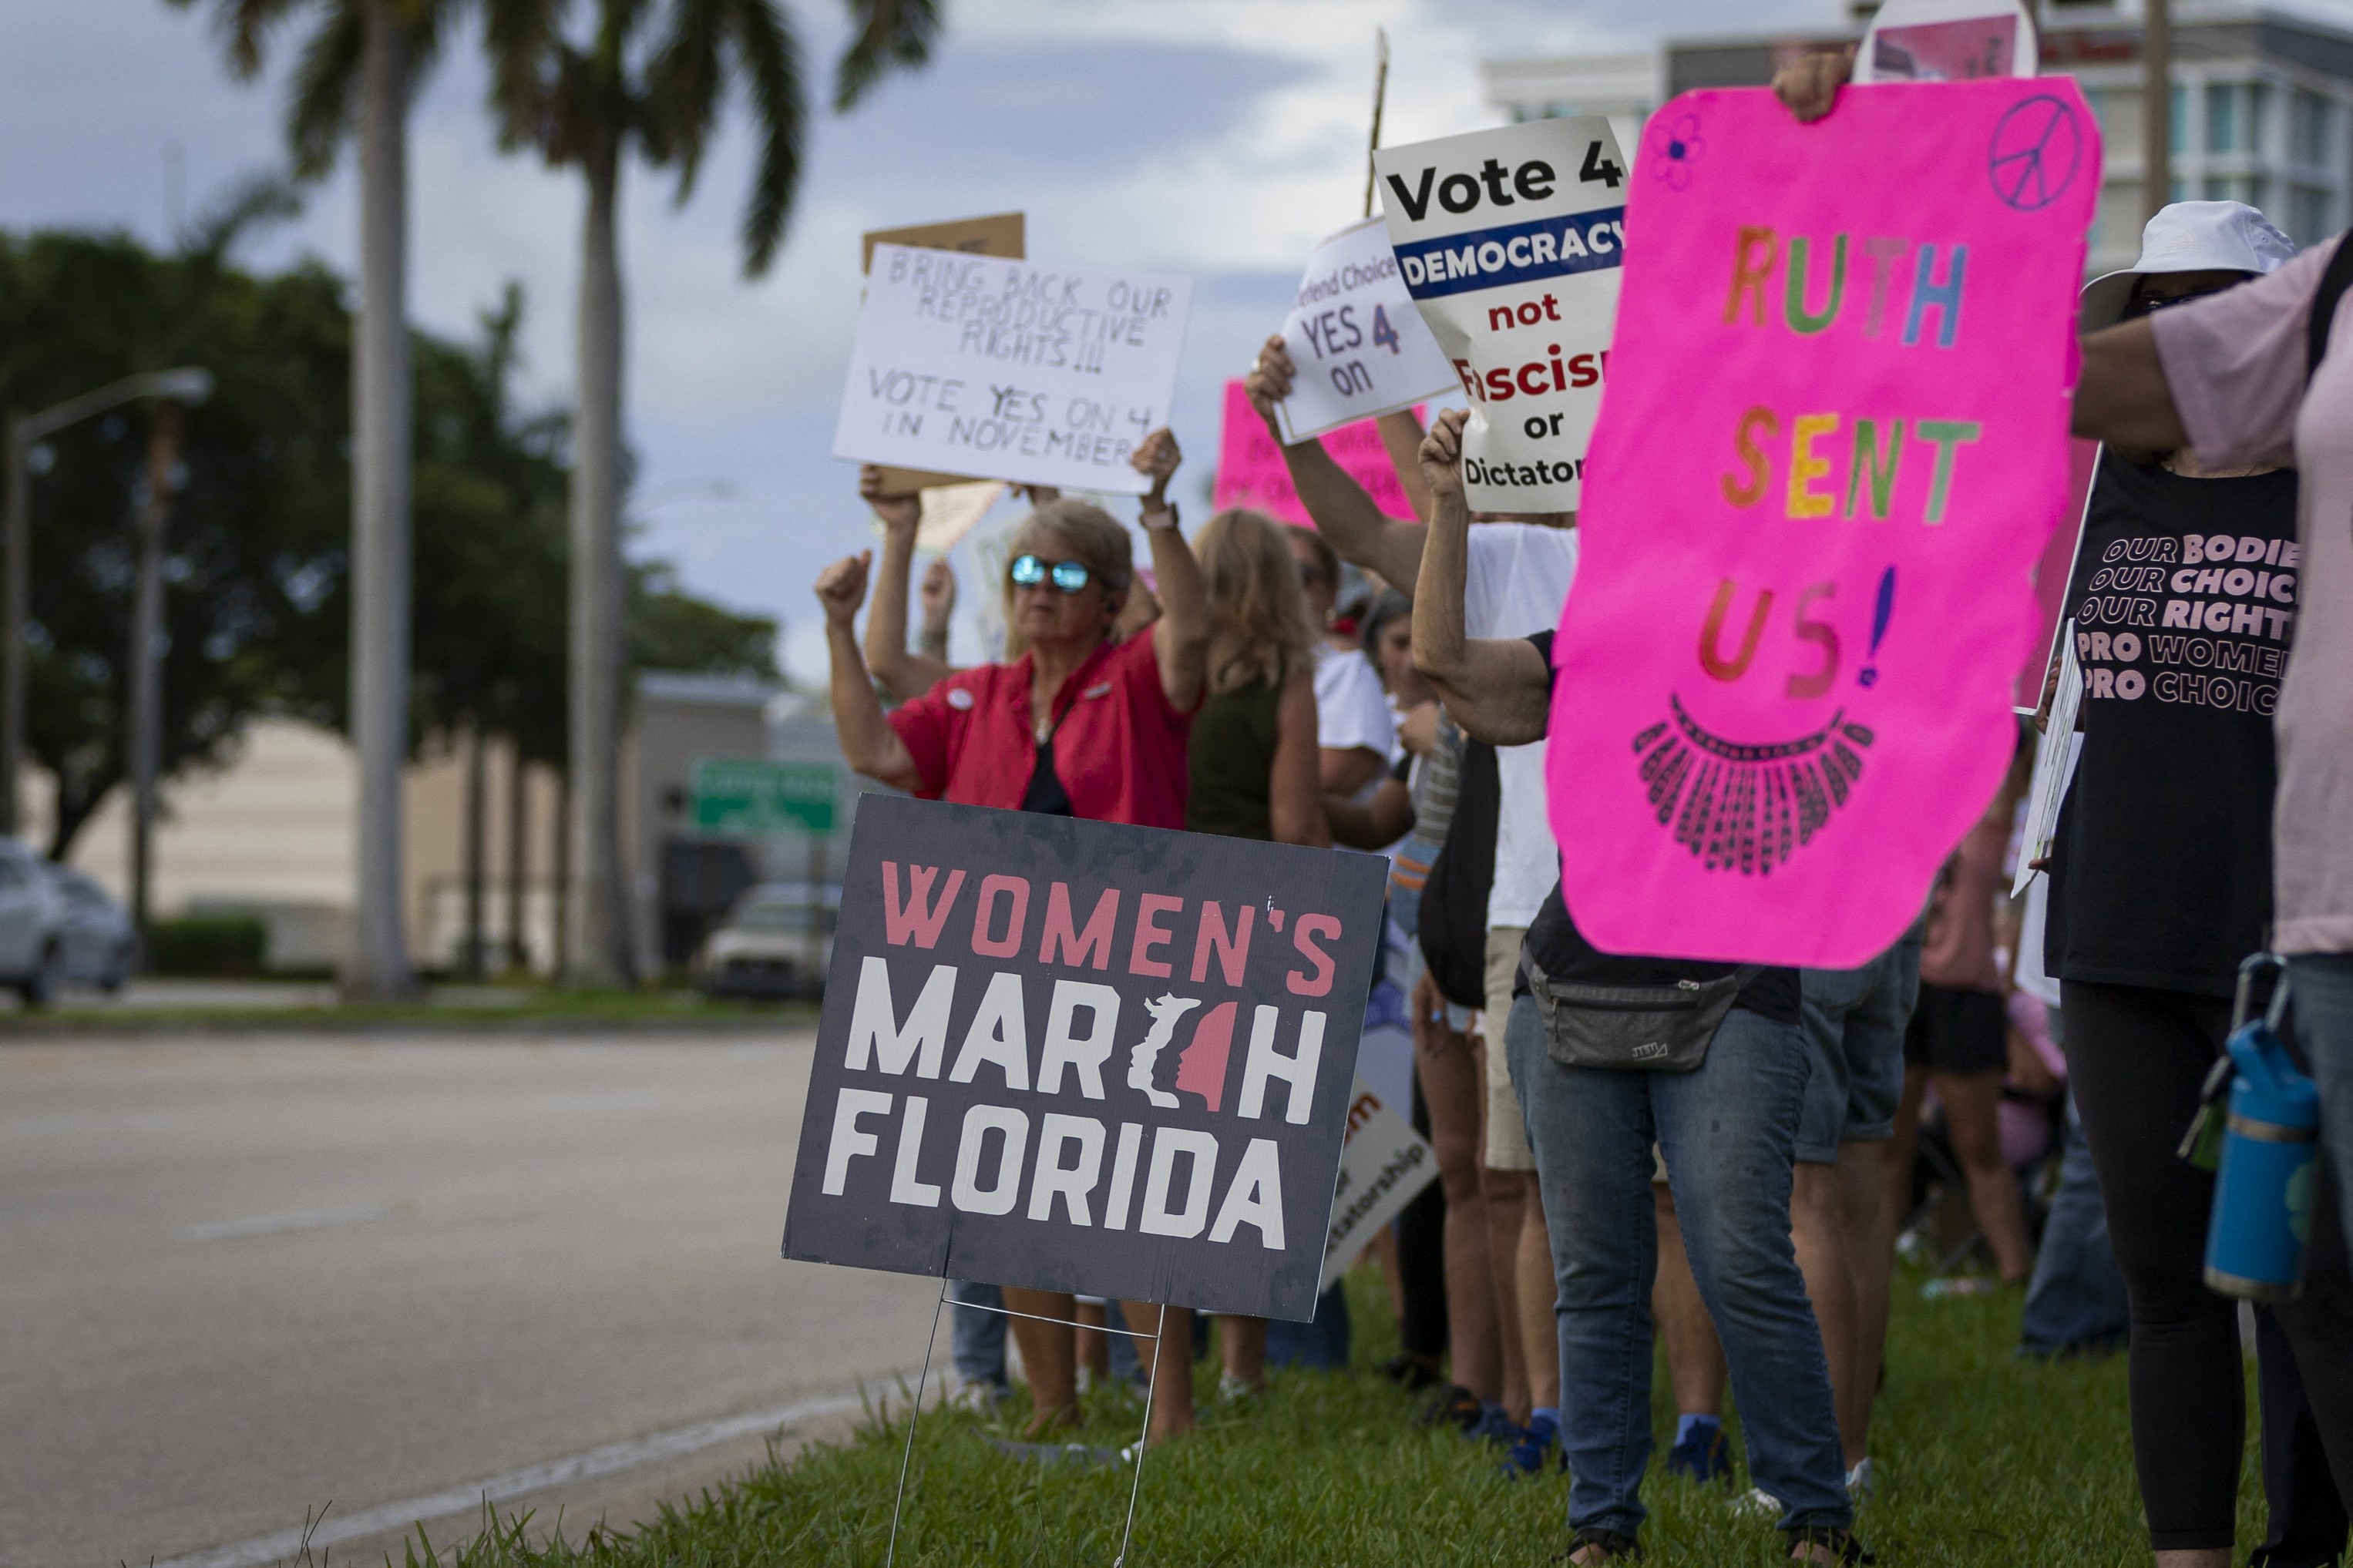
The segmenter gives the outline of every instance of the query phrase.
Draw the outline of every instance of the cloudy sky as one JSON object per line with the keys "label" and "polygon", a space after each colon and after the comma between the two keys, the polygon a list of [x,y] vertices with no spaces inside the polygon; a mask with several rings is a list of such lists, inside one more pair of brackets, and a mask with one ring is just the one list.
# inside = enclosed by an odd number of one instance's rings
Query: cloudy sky
{"label": "cloudy sky", "polygon": [[[851,116],[815,122],[807,175],[784,256],[766,278],[745,281],[734,236],[750,165],[740,121],[710,160],[692,204],[679,209],[658,174],[635,167],[625,179],[624,275],[628,292],[628,433],[642,459],[635,551],[673,560],[699,593],[786,622],[787,667],[803,679],[821,675],[823,653],[807,584],[820,564],[864,541],[852,469],[828,456],[858,300],[857,240],[864,229],[1022,208],[1032,258],[1186,273],[1197,281],[1176,425],[1191,459],[1176,492],[1190,504],[1214,463],[1219,387],[1278,321],[1308,249],[1359,212],[1375,26],[1386,26],[1393,49],[1386,141],[1393,144],[1494,124],[1478,79],[1482,57],[1633,49],[1667,37],[1834,23],[1843,6],[1815,0],[947,0],[949,33],[928,70],[890,81]],[[121,228],[161,243],[175,210],[194,216],[239,177],[279,163],[283,67],[301,27],[280,40],[265,80],[239,85],[226,76],[206,3],[194,14],[152,0],[0,0],[0,226]],[[412,125],[412,312],[427,329],[464,337],[509,278],[529,289],[528,384],[541,402],[567,400],[579,200],[576,179],[496,152],[487,127],[478,36],[470,24],[422,92]],[[311,252],[348,272],[355,246],[349,166],[315,192],[302,218],[248,245],[245,260],[266,268]],[[793,5],[809,58],[828,69],[845,34],[832,0]],[[2353,20],[2353,0],[2309,0],[2298,9]]]}

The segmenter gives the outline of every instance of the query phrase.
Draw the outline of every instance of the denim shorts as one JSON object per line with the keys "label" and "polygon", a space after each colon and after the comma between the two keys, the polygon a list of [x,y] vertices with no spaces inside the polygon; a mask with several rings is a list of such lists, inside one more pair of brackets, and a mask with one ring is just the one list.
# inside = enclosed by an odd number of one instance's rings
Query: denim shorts
{"label": "denim shorts", "polygon": [[[1409,1002],[1415,987],[1427,970],[1427,963],[1417,938],[1409,938],[1405,947],[1406,958],[1403,976],[1399,982],[1400,989]],[[1457,1005],[1442,999],[1444,1026],[1458,1034],[1468,1033],[1476,1010]]]}
{"label": "denim shorts", "polygon": [[1834,1164],[1841,1143],[1890,1139],[1904,1085],[1905,1031],[1917,998],[1920,942],[1907,938],[1859,969],[1801,971],[1802,1016],[1811,1066],[1796,1143],[1796,1159],[1808,1163]]}

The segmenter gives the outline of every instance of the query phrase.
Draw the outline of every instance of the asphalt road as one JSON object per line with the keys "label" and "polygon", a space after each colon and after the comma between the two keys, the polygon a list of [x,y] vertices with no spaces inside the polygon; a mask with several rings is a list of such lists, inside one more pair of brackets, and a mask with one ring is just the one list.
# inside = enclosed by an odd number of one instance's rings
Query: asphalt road
{"label": "asphalt road", "polygon": [[[549,1483],[501,1506],[565,1507],[571,1522],[628,1511],[757,1458],[764,1437],[722,1417],[785,1415],[789,1438],[840,1429],[845,1394],[920,1360],[937,1287],[920,1279],[780,1262],[777,1252],[811,1046],[798,1036],[517,1040],[265,1037],[0,1045],[0,1568],[161,1563],[269,1536],[332,1501],[330,1521],[464,1492],[486,1480],[604,1448],[597,1463],[526,1477]],[[332,1553],[367,1563],[398,1533],[388,1522]],[[449,1510],[435,1537],[466,1533],[469,1519]]]}

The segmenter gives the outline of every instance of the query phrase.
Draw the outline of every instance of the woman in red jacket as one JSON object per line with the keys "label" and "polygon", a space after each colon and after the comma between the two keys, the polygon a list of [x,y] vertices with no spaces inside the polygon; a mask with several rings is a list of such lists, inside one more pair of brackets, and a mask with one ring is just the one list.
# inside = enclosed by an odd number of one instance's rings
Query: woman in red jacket
{"label": "woman in red jacket", "polygon": [[[1007,623],[1018,658],[952,673],[886,716],[880,705],[852,625],[866,595],[871,550],[827,567],[815,588],[827,614],[833,712],[845,758],[856,772],[923,798],[1180,830],[1185,826],[1189,726],[1202,693],[1210,617],[1201,575],[1165,493],[1180,458],[1173,436],[1164,428],[1147,437],[1132,459],[1153,481],[1141,518],[1150,545],[1163,614],[1146,629],[1120,641],[1112,633],[1134,585],[1129,533],[1100,508],[1071,499],[1040,504],[1014,536],[1004,589]],[[1039,1433],[1077,1420],[1072,1296],[1007,1287],[1004,1293],[1025,1363]],[[1192,1427],[1190,1312],[1170,1309],[1161,1331],[1170,1353],[1157,1373],[1150,1437],[1155,1440]],[[1158,1305],[1127,1303],[1130,1329],[1147,1333],[1162,1324]]]}

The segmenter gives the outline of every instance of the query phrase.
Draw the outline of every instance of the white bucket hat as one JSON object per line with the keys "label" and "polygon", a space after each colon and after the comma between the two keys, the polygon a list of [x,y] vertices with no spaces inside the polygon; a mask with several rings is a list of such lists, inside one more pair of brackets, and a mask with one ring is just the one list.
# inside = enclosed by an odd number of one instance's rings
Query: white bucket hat
{"label": "white bucket hat", "polygon": [[2295,246],[2254,207],[2236,201],[2195,201],[2169,204],[2148,220],[2144,231],[2141,253],[2134,267],[2095,279],[2082,289],[2078,331],[2086,334],[2121,321],[2139,278],[2147,274],[2229,269],[2256,275],[2273,272],[2294,256]]}

